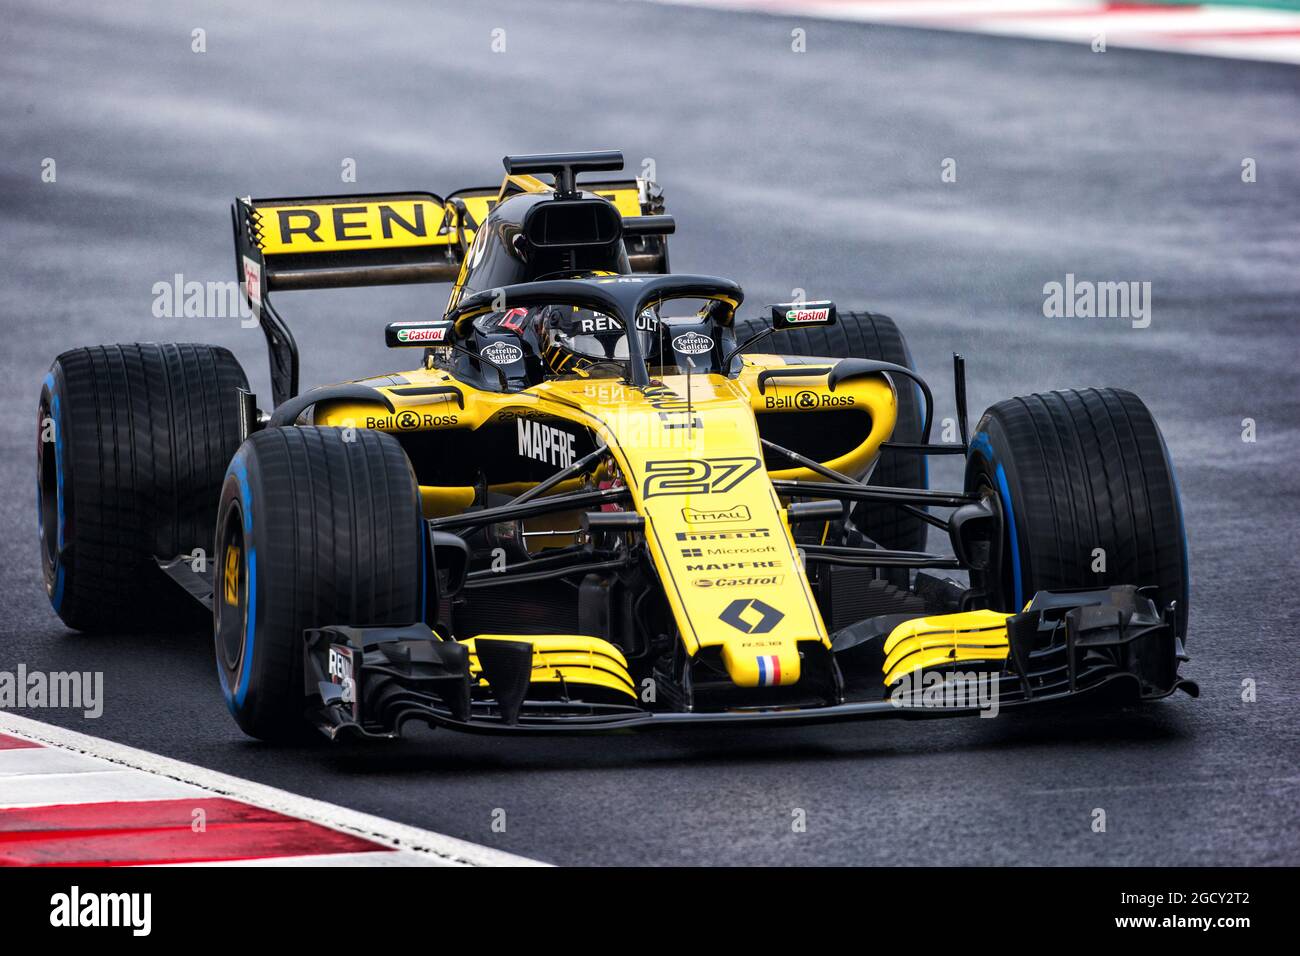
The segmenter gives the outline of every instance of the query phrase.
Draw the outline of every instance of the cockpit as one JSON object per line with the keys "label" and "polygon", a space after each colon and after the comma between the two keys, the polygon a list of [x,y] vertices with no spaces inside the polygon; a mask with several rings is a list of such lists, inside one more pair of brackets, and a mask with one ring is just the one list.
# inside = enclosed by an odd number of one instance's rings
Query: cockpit
{"label": "cockpit", "polygon": [[[718,323],[718,301],[705,298],[666,298],[640,310],[630,330],[619,315],[593,308],[588,304],[559,302],[494,310],[475,317],[466,328],[467,350],[500,367],[514,388],[557,377],[628,378],[630,363],[643,363],[651,376],[720,372],[735,340],[729,327]],[[459,364],[462,372],[471,371],[476,364],[473,355],[464,355]],[[489,365],[486,378],[501,377]]]}

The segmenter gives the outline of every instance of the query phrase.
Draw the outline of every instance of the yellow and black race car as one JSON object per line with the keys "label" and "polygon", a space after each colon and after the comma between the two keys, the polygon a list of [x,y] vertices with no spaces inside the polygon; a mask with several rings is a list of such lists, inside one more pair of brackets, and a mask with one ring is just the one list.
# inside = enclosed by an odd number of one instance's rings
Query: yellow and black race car
{"label": "yellow and black race car", "polygon": [[[206,345],[129,345],[74,349],[57,358],[41,392],[38,476],[45,582],[55,610],[72,628],[103,629],[173,623],[193,608],[212,615],[220,685],[238,725],[257,738],[289,738],[315,726],[327,734],[394,735],[408,718],[470,732],[557,733],[709,723],[805,723],[890,715],[972,714],[1077,695],[1145,701],[1197,687],[1181,677],[1188,604],[1187,550],[1177,487],[1164,441],[1146,406],[1128,391],[1092,388],[1018,397],[993,405],[968,432],[962,357],[953,356],[957,412],[950,442],[932,443],[933,400],[892,320],[814,300],[774,305],[764,321],[738,319],[743,291],[726,278],[669,273],[666,242],[674,227],[655,184],[641,180],[576,183],[579,173],[622,169],[619,152],[507,157],[499,189],[235,201],[238,275],[270,345],[273,410],[262,412],[230,352]],[[390,321],[387,345],[415,350],[412,369],[299,393],[297,346],[270,297],[280,290],[446,280],[455,284],[442,317]],[[932,455],[964,456],[964,488],[929,489],[926,462]]]}

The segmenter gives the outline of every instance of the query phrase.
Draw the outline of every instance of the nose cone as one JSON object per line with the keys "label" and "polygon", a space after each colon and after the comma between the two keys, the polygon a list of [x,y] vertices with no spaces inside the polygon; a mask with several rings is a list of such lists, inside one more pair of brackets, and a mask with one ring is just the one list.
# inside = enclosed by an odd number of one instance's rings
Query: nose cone
{"label": "nose cone", "polygon": [[[800,681],[801,659],[796,643],[789,639],[765,639],[756,635],[751,638],[729,639],[723,646],[722,659],[729,676],[737,686],[749,688],[792,685]],[[741,612],[740,619],[761,627],[760,611],[747,607]]]}

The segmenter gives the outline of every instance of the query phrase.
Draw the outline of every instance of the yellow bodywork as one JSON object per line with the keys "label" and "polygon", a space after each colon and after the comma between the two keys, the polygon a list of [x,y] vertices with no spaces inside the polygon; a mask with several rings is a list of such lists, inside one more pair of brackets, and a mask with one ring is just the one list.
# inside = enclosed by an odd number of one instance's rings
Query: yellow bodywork
{"label": "yellow bodywork", "polygon": [[497,640],[532,644],[533,650],[531,684],[562,684],[595,686],[620,693],[636,699],[636,690],[624,656],[616,646],[600,638],[580,635],[526,635],[482,634],[462,642],[469,650],[470,680],[487,687],[477,653],[477,647],[480,642]]}
{"label": "yellow bodywork", "polygon": [[[437,246],[448,247],[460,243],[462,233],[466,242],[473,242],[476,224],[483,223],[494,205],[511,194],[522,192],[548,192],[555,188],[530,175],[507,175],[498,189],[464,190],[457,197],[465,206],[466,222],[461,224],[457,208],[430,194],[331,197],[319,200],[288,200],[257,206],[252,214],[257,245],[264,255],[338,252]],[[641,215],[640,192],[636,181],[592,185],[589,191],[610,201],[624,219]]]}
{"label": "yellow bodywork", "polygon": [[263,254],[314,253],[451,245],[456,236],[444,229],[444,207],[432,196],[405,197],[357,197],[344,201],[285,203],[257,207],[253,215],[259,246]]}
{"label": "yellow bodywork", "polygon": [[[758,372],[784,364],[777,356],[747,356],[744,369],[735,380],[717,374],[668,375],[647,389],[635,389],[616,380],[574,377],[549,381],[515,394],[478,390],[435,368],[400,373],[403,385],[386,385],[381,377],[368,382],[391,398],[396,414],[373,403],[332,402],[316,406],[316,424],[376,428],[399,433],[478,428],[490,420],[558,419],[588,429],[595,439],[607,445],[632,496],[632,508],[645,518],[645,538],[686,651],[691,655],[716,647],[733,682],[744,687],[786,685],[800,679],[800,642],[813,641],[829,647],[829,640],[771,477],[823,481],[815,472],[798,466],[767,472],[756,425],[768,410],[797,413],[805,411],[793,397],[806,393],[829,395],[824,378],[772,379],[761,393],[757,386]],[[896,423],[896,399],[885,376],[870,376],[841,384],[833,396],[838,407],[866,411],[862,440],[826,464],[849,475],[866,475]],[[473,499],[473,488],[421,486],[427,517],[458,513]],[[453,384],[463,392],[463,409],[451,395],[405,396],[399,390]],[[530,485],[518,482],[490,486],[490,490],[517,495]],[[578,515],[546,518],[552,527],[577,527]],[[806,409],[812,429],[818,426],[819,404]],[[556,494],[578,489],[575,481],[557,486]],[[525,530],[547,524],[526,523]]]}
{"label": "yellow bodywork", "polygon": [[[417,442],[421,435],[470,433],[458,447],[459,462],[474,462],[475,449],[490,448],[496,456],[487,493],[514,497],[537,485],[538,461],[557,469],[572,462],[576,449],[606,445],[614,465],[556,485],[550,495],[625,483],[633,510],[644,519],[644,539],[687,655],[715,653],[732,681],[741,688],[794,685],[803,675],[803,650],[811,643],[831,645],[773,480],[826,481],[816,472],[775,455],[769,472],[759,437],[765,422],[798,436],[803,415],[827,466],[862,481],[896,426],[897,404],[891,383],[883,373],[854,378],[831,391],[826,379],[837,360],[791,362],[777,354],[749,354],[738,376],[651,373],[658,377],[646,388],[578,372],[513,393],[482,390],[433,365],[365,380],[391,402],[321,401],[311,414],[319,425],[383,430]],[[449,257],[468,246],[447,310],[462,296],[474,251],[489,237],[474,235],[496,204],[519,193],[549,193],[554,187],[530,175],[507,175],[498,188],[460,190],[449,201],[425,192],[270,201],[251,210],[252,237],[264,256],[442,247]],[[1006,658],[1005,615],[973,612],[912,620],[889,635],[886,683],[914,670],[957,660]],[[534,648],[534,680],[592,684],[637,697],[623,654],[605,639],[576,635],[478,635],[467,640],[527,640]],[[543,515],[523,522],[523,546],[531,553],[580,543],[580,513]],[[419,489],[425,517],[458,515],[479,500],[483,489],[464,484],[424,484]],[[584,189],[608,200],[625,220],[643,215],[644,183],[624,180],[584,185]],[[535,459],[509,478],[509,436],[517,425],[520,456]],[[803,374],[770,378],[759,388],[759,374],[789,366]],[[457,315],[458,332],[494,304]],[[826,410],[863,412],[862,417],[827,419]],[[534,439],[543,441],[550,458],[535,453]],[[593,283],[631,281],[610,274]]]}
{"label": "yellow bodywork", "polygon": [[884,647],[886,658],[883,668],[885,685],[891,685],[906,675],[928,668],[966,661],[1003,661],[1010,652],[1005,622],[1011,615],[990,610],[976,610],[965,612],[916,618],[905,622],[894,629],[886,640]]}
{"label": "yellow bodywork", "polygon": [[[742,688],[795,684],[802,674],[800,644],[814,641],[829,649],[829,639],[772,479],[826,480],[810,469],[785,465],[768,472],[756,424],[765,413],[807,414],[810,430],[826,424],[817,414],[829,408],[864,411],[860,441],[847,436],[838,455],[822,464],[860,479],[867,474],[896,424],[896,397],[883,374],[854,379],[830,392],[824,376],[775,378],[758,387],[758,373],[788,364],[778,355],[749,355],[739,376],[668,374],[642,389],[611,379],[574,376],[551,380],[514,394],[480,390],[437,368],[427,368],[366,380],[391,400],[395,413],[375,403],[321,402],[314,411],[316,424],[386,430],[397,434],[478,429],[489,423],[519,422],[521,445],[529,422],[569,422],[606,446],[617,465],[617,478],[627,484],[633,508],[645,520],[645,540],[687,653],[715,649],[731,679]],[[597,639],[550,635],[511,638],[534,643],[536,672],[584,666],[594,682],[625,680],[626,664],[613,646]],[[439,243],[459,234],[473,241],[472,223],[484,223],[493,205],[514,193],[553,189],[532,176],[507,176],[499,190],[466,190],[458,194],[468,221],[459,224],[454,203],[444,207]],[[458,514],[475,500],[472,486],[420,486],[426,517]],[[622,182],[587,187],[612,202],[625,218],[642,214],[637,184]],[[597,642],[578,652],[620,662],[618,675],[570,662],[570,647],[581,641]],[[525,523],[525,530],[575,529],[580,515],[552,515]],[[346,215],[372,232],[395,215],[376,208]],[[293,221],[336,222],[337,208],[301,206],[291,212],[313,214]],[[533,483],[514,481],[489,485],[489,492],[518,496]],[[414,394],[430,386],[455,386],[461,394]],[[281,208],[260,209],[265,221],[284,222]],[[453,306],[462,292],[469,256],[450,297]],[[295,233],[280,251],[298,251],[303,237]],[[555,494],[579,490],[577,478],[554,488]],[[546,547],[571,543],[573,539],[547,536]],[[828,360],[820,369],[829,374],[836,360]],[[414,206],[395,211],[414,217]]]}

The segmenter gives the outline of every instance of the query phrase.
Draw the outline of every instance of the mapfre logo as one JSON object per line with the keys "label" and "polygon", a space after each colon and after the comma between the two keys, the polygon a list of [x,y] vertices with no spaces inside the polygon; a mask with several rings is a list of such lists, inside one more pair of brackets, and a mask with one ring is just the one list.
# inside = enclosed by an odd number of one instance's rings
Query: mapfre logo
{"label": "mapfre logo", "polygon": [[784,566],[780,560],[750,561],[732,561],[710,562],[698,564],[687,564],[685,570],[692,572],[716,572],[733,571],[749,569],[780,568]]}
{"label": "mapfre logo", "polygon": [[518,440],[518,455],[561,467],[568,467],[574,463],[576,456],[575,447],[576,435],[558,428],[521,418],[517,420]]}

